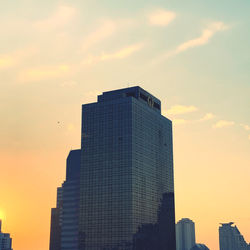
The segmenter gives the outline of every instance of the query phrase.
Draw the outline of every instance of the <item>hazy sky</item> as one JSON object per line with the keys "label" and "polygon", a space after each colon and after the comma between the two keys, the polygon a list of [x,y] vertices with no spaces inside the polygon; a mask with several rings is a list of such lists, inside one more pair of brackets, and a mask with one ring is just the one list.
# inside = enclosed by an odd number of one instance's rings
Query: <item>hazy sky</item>
{"label": "hazy sky", "polygon": [[250,4],[249,0],[211,0],[207,1],[197,0],[182,1],[178,0],[139,0],[135,1],[99,0],[66,0],[62,1],[50,0],[10,0],[1,2],[0,15],[0,113],[1,120],[0,133],[0,216],[3,220],[3,230],[12,233],[14,250],[47,250],[49,243],[50,217],[50,208],[55,206],[56,194],[56,187],[62,184],[65,177],[65,161],[69,151],[80,146],[81,104],[96,100],[96,95],[104,91],[138,85],[162,100],[163,113],[174,121],[174,150],[176,205],[176,220],[189,216],[196,224],[196,236],[197,242],[205,243],[211,250],[219,250],[218,227],[220,222],[234,221],[247,241],[250,241],[250,83]]}

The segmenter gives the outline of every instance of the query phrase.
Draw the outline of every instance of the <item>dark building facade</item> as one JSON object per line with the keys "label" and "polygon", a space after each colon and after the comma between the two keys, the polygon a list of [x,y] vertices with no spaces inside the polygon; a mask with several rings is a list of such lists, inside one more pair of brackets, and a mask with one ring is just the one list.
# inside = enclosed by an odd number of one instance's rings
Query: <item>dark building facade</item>
{"label": "dark building facade", "polygon": [[206,245],[202,244],[196,244],[189,250],[209,250],[209,249]]}
{"label": "dark building facade", "polygon": [[240,232],[237,226],[233,226],[234,223],[232,222],[228,223],[222,223],[220,227],[219,228],[219,236],[220,250],[250,250],[250,245],[246,243],[246,242],[243,236]]}
{"label": "dark building facade", "polygon": [[71,150],[67,158],[66,177],[65,181],[60,188],[57,189],[57,208],[52,208],[51,215],[51,222],[50,245],[50,250],[79,250],[79,226],[79,195],[80,187],[79,189],[80,173],[81,150]]}
{"label": "dark building facade", "polygon": [[60,217],[60,213],[61,209],[58,207],[51,209],[51,220],[50,237],[50,244],[49,249],[52,250],[61,250],[61,228]]}
{"label": "dark building facade", "polygon": [[0,219],[0,250],[13,250],[12,247],[12,237],[11,239],[10,234],[6,233],[3,233],[2,230],[2,222]]}
{"label": "dark building facade", "polygon": [[175,228],[174,184],[173,171],[172,121],[161,115],[161,101],[139,87],[133,87],[103,93],[98,98],[98,102],[82,105],[82,130],[80,192],[80,203],[79,236],[80,250],[176,250]]}

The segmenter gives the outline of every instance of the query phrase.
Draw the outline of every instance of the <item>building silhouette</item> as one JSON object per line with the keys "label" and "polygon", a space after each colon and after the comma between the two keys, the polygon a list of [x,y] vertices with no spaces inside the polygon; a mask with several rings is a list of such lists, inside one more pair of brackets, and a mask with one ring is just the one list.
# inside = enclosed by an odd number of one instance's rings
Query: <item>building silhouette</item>
{"label": "building silhouette", "polygon": [[12,250],[12,240],[10,236],[11,235],[7,233],[3,233],[1,229],[2,225],[2,221],[0,219],[0,250]]}
{"label": "building silhouette", "polygon": [[172,122],[168,119],[161,115],[161,101],[139,87],[129,88],[106,92],[98,97],[98,102],[82,105],[82,114],[81,150],[70,151],[67,161],[67,167],[66,180],[57,192],[57,207],[52,209],[51,224],[50,250],[176,250],[174,190],[173,167]]}
{"label": "building silhouette", "polygon": [[176,250],[175,233],[175,220],[174,197],[172,130],[172,122],[161,114],[161,101],[138,86],[129,88],[106,92],[98,96],[98,102],[82,105],[82,128],[80,194],[80,221],[79,228],[80,250],[142,250],[146,249],[163,250]]}
{"label": "building silhouette", "polygon": [[196,244],[189,250],[209,250],[209,249],[206,245],[202,244]]}
{"label": "building silhouette", "polygon": [[182,218],[176,225],[176,242],[177,250],[190,250],[194,245],[195,247],[195,225],[193,221],[187,218]]}
{"label": "building silhouette", "polygon": [[220,250],[250,250],[250,245],[246,243],[246,242],[237,227],[238,226],[233,226],[234,223],[232,222],[228,223],[221,223],[221,225],[219,228],[219,234]]}
{"label": "building silhouette", "polygon": [[79,227],[78,229],[79,221],[79,194],[80,190],[79,186],[80,176],[80,166],[81,150],[71,150],[67,158],[66,179],[62,186],[57,189],[57,207],[51,209],[51,222],[50,245],[50,250],[79,250]]}

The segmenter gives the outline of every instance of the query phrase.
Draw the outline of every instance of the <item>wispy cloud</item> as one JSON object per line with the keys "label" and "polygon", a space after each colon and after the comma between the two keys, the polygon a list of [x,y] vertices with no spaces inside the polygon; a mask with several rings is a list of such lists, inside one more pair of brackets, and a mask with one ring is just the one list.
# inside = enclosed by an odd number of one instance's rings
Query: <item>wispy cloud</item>
{"label": "wispy cloud", "polygon": [[169,115],[175,115],[189,113],[194,112],[198,110],[198,108],[194,106],[193,106],[177,105],[173,106],[166,112]]}
{"label": "wispy cloud", "polygon": [[198,37],[187,41],[181,44],[174,50],[167,53],[164,57],[167,58],[176,55],[189,49],[201,46],[207,44],[216,33],[228,29],[228,25],[227,27],[223,22],[212,22],[214,23],[210,23],[207,28],[203,30],[201,36]]}
{"label": "wispy cloud", "polygon": [[221,120],[219,121],[213,125],[213,128],[220,128],[232,126],[236,123],[232,121]]}
{"label": "wispy cloud", "polygon": [[101,26],[87,36],[84,40],[82,44],[82,50],[85,51],[94,45],[100,42],[109,37],[116,31],[117,27],[116,23],[112,20],[105,20],[101,25]]}
{"label": "wispy cloud", "polygon": [[250,126],[245,124],[241,124],[239,125],[247,131],[249,131],[250,130]]}
{"label": "wispy cloud", "polygon": [[38,52],[37,48],[35,48],[31,46],[32,47],[29,47],[17,50],[7,54],[0,55],[0,70],[3,69],[5,69],[13,67],[21,63],[26,59],[33,56]]}
{"label": "wispy cloud", "polygon": [[169,25],[176,17],[176,13],[174,12],[163,9],[157,9],[148,15],[148,20],[150,25],[155,26],[159,26],[163,27]]}
{"label": "wispy cloud", "polygon": [[19,75],[19,79],[21,82],[25,82],[38,81],[50,79],[54,78],[58,78],[65,77],[65,75],[69,73],[70,69],[71,68],[67,65],[62,64],[60,65],[52,66],[48,66],[36,68],[32,68],[22,71]]}
{"label": "wispy cloud", "polygon": [[203,121],[207,121],[212,119],[216,117],[215,116],[213,113],[209,113],[205,114],[201,119],[198,120],[202,122]]}
{"label": "wispy cloud", "polygon": [[113,53],[103,53],[99,56],[90,56],[85,60],[83,61],[83,65],[90,65],[95,64],[99,62],[115,59],[123,59],[130,56],[134,53],[139,50],[143,47],[143,44],[141,43],[137,43],[123,48]]}
{"label": "wispy cloud", "polygon": [[45,19],[37,21],[33,24],[34,27],[40,30],[44,30],[45,31],[53,29],[62,27],[64,26],[72,20],[76,13],[76,9],[74,7],[62,5],[63,6],[59,6],[55,12],[52,15]]}
{"label": "wispy cloud", "polygon": [[16,64],[16,60],[13,56],[9,55],[3,55],[1,56],[0,54],[0,69],[4,69],[9,68],[15,65]]}
{"label": "wispy cloud", "polygon": [[184,119],[173,119],[172,121],[174,125],[180,125],[189,123],[191,121]]}

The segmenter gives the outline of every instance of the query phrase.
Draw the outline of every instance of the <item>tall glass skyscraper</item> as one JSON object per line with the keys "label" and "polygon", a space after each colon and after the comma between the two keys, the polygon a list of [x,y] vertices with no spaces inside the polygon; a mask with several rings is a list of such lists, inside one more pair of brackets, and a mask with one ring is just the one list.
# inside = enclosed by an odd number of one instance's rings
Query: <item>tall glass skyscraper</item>
{"label": "tall glass skyscraper", "polygon": [[98,102],[82,105],[82,114],[81,155],[79,235],[80,250],[176,250],[175,235],[175,218],[174,195],[172,128],[172,122],[161,114],[161,101],[138,86],[104,93],[98,97]]}

